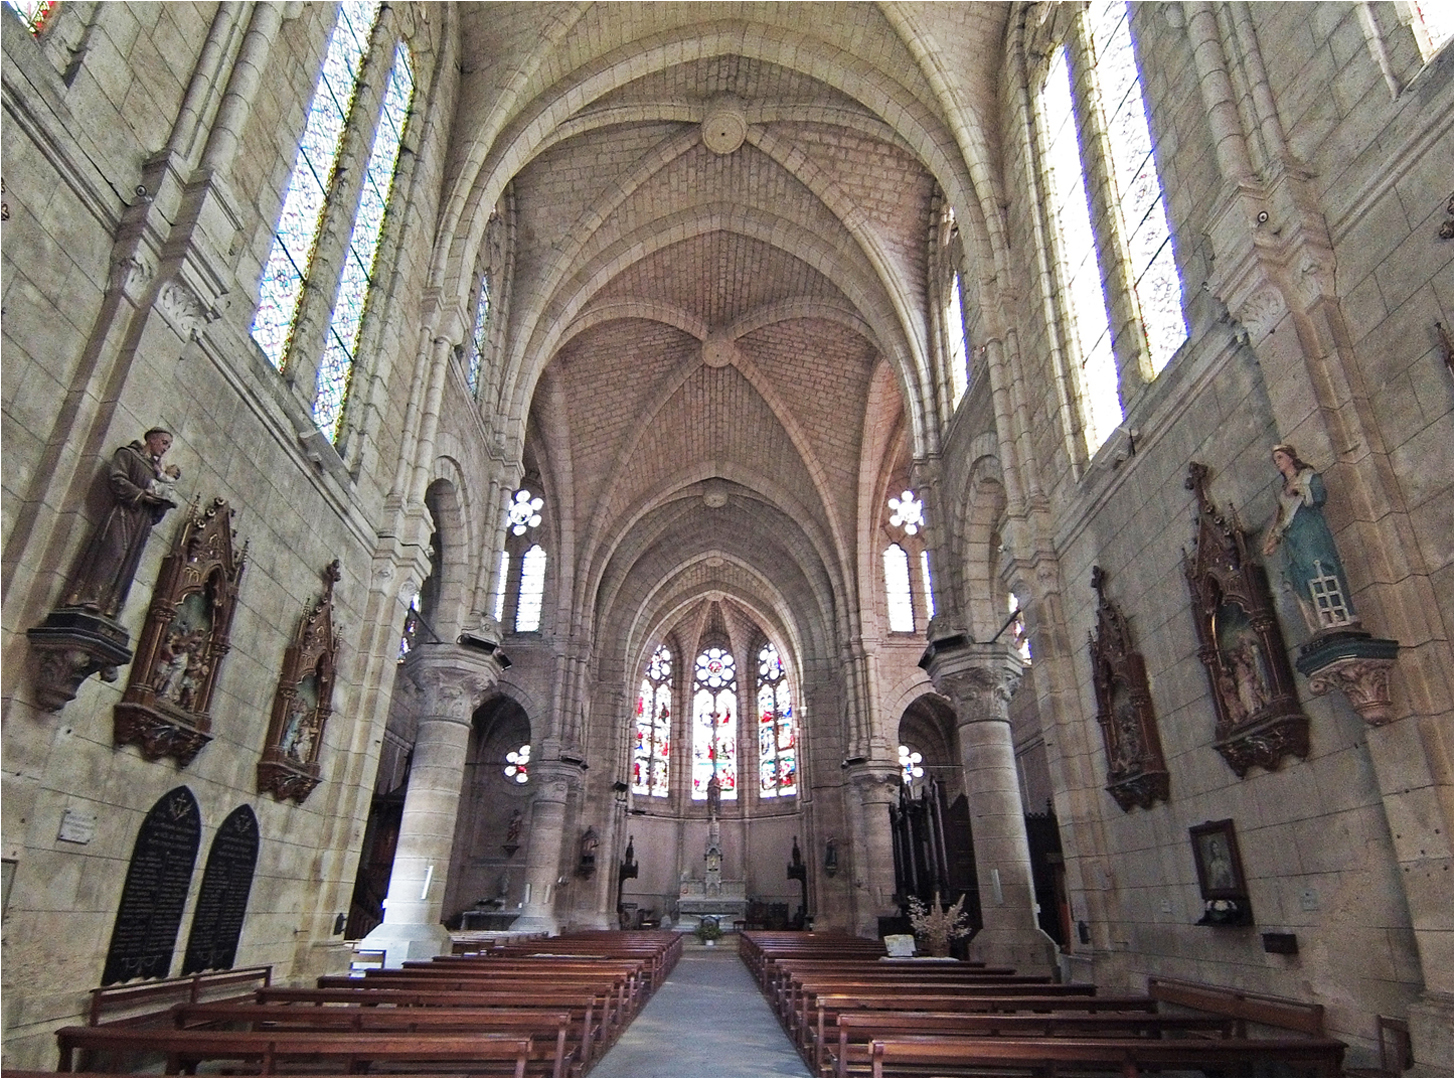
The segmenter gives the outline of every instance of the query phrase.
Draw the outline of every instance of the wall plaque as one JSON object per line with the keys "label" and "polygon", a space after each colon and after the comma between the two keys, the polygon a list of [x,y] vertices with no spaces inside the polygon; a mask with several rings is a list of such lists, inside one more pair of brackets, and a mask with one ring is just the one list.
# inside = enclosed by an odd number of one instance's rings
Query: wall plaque
{"label": "wall plaque", "polygon": [[183,910],[187,899],[200,838],[200,813],[195,797],[187,787],[177,787],[159,799],[143,821],[136,840],[121,897],[101,984],[106,985],[135,978],[162,978],[168,975]]}
{"label": "wall plaque", "polygon": [[211,845],[190,930],[182,974],[232,968],[245,915],[259,847],[259,831],[256,817],[250,806],[241,805],[225,819]]}

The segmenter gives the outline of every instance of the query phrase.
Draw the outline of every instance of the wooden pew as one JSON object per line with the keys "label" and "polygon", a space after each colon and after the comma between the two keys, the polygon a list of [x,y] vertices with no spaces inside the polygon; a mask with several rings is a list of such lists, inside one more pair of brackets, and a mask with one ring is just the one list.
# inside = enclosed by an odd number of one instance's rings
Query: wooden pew
{"label": "wooden pew", "polygon": [[1341,1076],[1344,1044],[1336,1040],[1311,1038],[1273,1039],[1185,1039],[1055,1038],[1043,1039],[906,1036],[874,1040],[870,1045],[870,1076],[922,1075],[926,1070],[940,1076],[968,1074],[968,1070],[1007,1069],[1061,1072],[1071,1069],[1088,1070],[1094,1075],[1139,1076],[1148,1071],[1232,1070],[1231,1075],[1258,1076],[1291,1069],[1313,1076]]}
{"label": "wooden pew", "polygon": [[867,1010],[841,1012],[834,1027],[825,1028],[820,1046],[828,1045],[815,1065],[821,1075],[845,1076],[867,1072],[871,1063],[870,1044],[876,1040],[897,1038],[904,1035],[920,1036],[1080,1038],[1099,1037],[1144,1038],[1189,1031],[1204,1032],[1220,1038],[1233,1038],[1233,1020],[1225,1017],[1176,1017],[1141,1011],[1128,1012],[978,1013]]}
{"label": "wooden pew", "polygon": [[534,1039],[527,1071],[533,1075],[541,1072],[552,1077],[566,1077],[583,1065],[581,1043],[570,1036],[575,1029],[571,1011],[522,1008],[380,1008],[362,1005],[335,1005],[322,1008],[225,1002],[176,1007],[173,1011],[176,1028],[192,1030],[242,1024],[245,1031],[295,1031],[444,1032],[524,1035]]}
{"label": "wooden pew", "polygon": [[[994,975],[974,971],[952,971],[940,970],[923,973],[886,969],[882,972],[864,972],[854,969],[841,972],[829,969],[817,968],[805,971],[791,970],[784,973],[775,989],[764,990],[770,1004],[791,1025],[793,1016],[798,1015],[804,995],[811,990],[877,988],[953,992],[960,988],[974,989],[991,985],[1002,988],[1055,986],[1049,976]],[[1049,993],[1063,993],[1068,991],[1053,990]]]}
{"label": "wooden pew", "polygon": [[259,1062],[260,1075],[275,1075],[278,1064],[326,1062],[355,1072],[377,1062],[462,1066],[510,1066],[515,1077],[524,1077],[533,1042],[528,1036],[454,1033],[291,1032],[241,1032],[118,1027],[108,1026],[68,1026],[56,1032],[60,1051],[60,1072],[71,1072],[77,1050],[166,1054],[168,1075],[194,1071],[199,1063],[210,1061]]}
{"label": "wooden pew", "polygon": [[1154,976],[1148,978],[1148,994],[1159,1002],[1233,1018],[1236,1023],[1236,1035],[1246,1037],[1248,1023],[1300,1033],[1319,1038],[1326,1036],[1323,1005],[1240,990]]}
{"label": "wooden pew", "polygon": [[271,986],[272,966],[258,966],[193,974],[195,975],[100,987],[90,991],[88,1022],[92,1026],[114,1021],[114,1013],[127,1013],[122,1022],[133,1022],[150,1018],[164,1018],[172,1005],[250,996],[254,988]]}
{"label": "wooden pew", "polygon": [[572,989],[561,990],[544,987],[527,990],[461,992],[408,989],[402,990],[358,987],[333,989],[275,988],[257,992],[257,1002],[264,1004],[287,1004],[307,1012],[307,1006],[351,1005],[369,1007],[446,1009],[455,1008],[501,1008],[524,1005],[546,1009],[564,1009],[570,1013],[576,1035],[573,1039],[581,1045],[581,1060],[588,1065],[610,1045],[614,1035],[603,1020],[609,1009],[606,994]]}

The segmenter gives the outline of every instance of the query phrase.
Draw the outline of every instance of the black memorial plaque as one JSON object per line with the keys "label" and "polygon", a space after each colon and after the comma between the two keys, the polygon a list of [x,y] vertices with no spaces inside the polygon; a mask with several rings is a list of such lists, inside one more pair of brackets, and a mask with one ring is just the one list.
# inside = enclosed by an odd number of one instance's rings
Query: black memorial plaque
{"label": "black memorial plaque", "polygon": [[157,801],[141,825],[127,873],[103,975],[102,986],[137,978],[160,978],[168,975],[183,910],[186,902],[200,840],[200,811],[194,796],[187,787],[177,787]]}
{"label": "black memorial plaque", "polygon": [[188,940],[182,974],[229,968],[233,966],[246,909],[259,847],[259,831],[256,817],[250,806],[244,804],[236,809],[225,819],[211,845]]}

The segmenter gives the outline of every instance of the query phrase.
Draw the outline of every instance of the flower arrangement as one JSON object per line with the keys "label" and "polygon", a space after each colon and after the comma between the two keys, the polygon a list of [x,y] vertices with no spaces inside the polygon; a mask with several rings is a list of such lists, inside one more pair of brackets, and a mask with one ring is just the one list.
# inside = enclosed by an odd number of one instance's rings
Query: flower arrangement
{"label": "flower arrangement", "polygon": [[963,910],[964,894],[950,907],[942,908],[939,893],[936,889],[933,896],[933,904],[928,906],[917,897],[910,897],[908,901],[910,921],[917,937],[923,941],[929,956],[948,956],[950,942],[968,936],[970,932],[968,917]]}
{"label": "flower arrangement", "polygon": [[719,920],[711,916],[706,916],[700,919],[695,931],[696,935],[701,943],[706,944],[714,942],[720,937],[722,932]]}

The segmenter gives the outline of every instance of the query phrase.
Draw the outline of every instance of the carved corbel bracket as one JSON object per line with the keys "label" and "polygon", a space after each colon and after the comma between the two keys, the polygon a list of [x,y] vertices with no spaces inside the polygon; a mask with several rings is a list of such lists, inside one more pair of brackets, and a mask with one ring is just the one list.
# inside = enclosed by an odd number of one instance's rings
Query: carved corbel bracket
{"label": "carved corbel bracket", "polygon": [[1310,691],[1319,696],[1338,690],[1370,726],[1381,726],[1393,720],[1389,685],[1390,675],[1397,658],[1399,642],[1392,639],[1379,639],[1365,633],[1345,632],[1316,638],[1301,648],[1295,665],[1309,680]]}
{"label": "carved corbel bracket", "polygon": [[126,629],[106,617],[85,609],[63,607],[51,611],[40,625],[27,629],[30,647],[36,658],[34,685],[37,702],[46,711],[56,712],[75,697],[82,682],[91,675],[99,672],[104,682],[116,681],[118,667],[131,662],[133,656]]}

